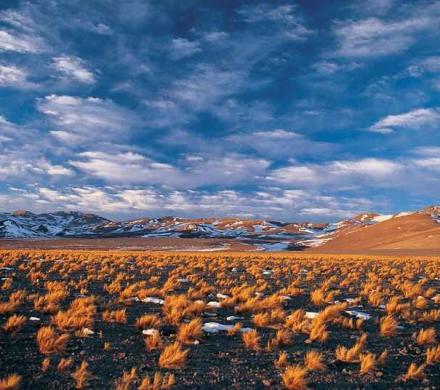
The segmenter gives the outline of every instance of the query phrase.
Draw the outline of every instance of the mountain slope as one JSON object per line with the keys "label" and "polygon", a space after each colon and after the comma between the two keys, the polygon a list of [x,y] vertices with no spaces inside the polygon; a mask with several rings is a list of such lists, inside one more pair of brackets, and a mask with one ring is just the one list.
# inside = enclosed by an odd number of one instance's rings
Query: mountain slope
{"label": "mountain slope", "polygon": [[321,251],[338,252],[364,252],[368,250],[372,251],[415,250],[440,251],[440,207],[436,206],[412,213],[403,213],[397,214],[378,223],[369,225],[353,227],[350,229],[341,229],[331,237],[333,238],[325,243],[318,249]]}
{"label": "mountain slope", "polygon": [[0,237],[12,239],[32,238],[31,239],[60,237],[101,239],[106,238],[136,238],[138,243],[147,239],[153,240],[194,239],[204,239],[217,240],[230,247],[237,244],[257,250],[304,250],[324,252],[351,252],[407,250],[427,250],[440,251],[440,206],[434,206],[416,212],[387,215],[372,213],[364,213],[336,223],[290,223],[253,219],[225,218],[203,218],[193,219],[172,217],[150,218],[141,218],[125,221],[112,221],[96,215],[77,212],[60,212],[36,214],[26,211],[19,211],[11,213],[0,213]]}

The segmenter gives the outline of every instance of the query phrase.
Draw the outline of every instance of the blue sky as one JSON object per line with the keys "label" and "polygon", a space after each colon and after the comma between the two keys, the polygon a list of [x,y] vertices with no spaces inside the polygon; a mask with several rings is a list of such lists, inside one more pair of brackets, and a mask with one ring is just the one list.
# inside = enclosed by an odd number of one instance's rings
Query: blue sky
{"label": "blue sky", "polygon": [[0,10],[0,210],[28,209],[35,212],[64,209],[89,211],[116,218],[165,215],[192,216],[253,216],[286,220],[333,220],[367,210],[389,212],[420,208],[439,201],[440,186],[440,3],[433,1],[409,1],[385,0],[332,2],[312,0],[292,2],[232,1],[65,0],[1,1]]}

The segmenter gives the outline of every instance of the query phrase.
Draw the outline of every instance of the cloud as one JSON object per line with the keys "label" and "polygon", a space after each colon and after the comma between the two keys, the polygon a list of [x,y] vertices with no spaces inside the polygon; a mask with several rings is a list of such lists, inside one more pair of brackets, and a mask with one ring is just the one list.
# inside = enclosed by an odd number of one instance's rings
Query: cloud
{"label": "cloud", "polygon": [[87,84],[93,84],[96,82],[95,75],[90,71],[86,68],[85,63],[81,58],[71,56],[61,55],[63,56],[53,57],[53,67],[64,77]]}
{"label": "cloud", "polygon": [[271,3],[258,3],[254,5],[246,5],[240,8],[237,12],[240,17],[247,23],[260,25],[263,23],[275,24],[276,27],[282,31],[285,36],[291,39],[304,39],[310,32],[301,22],[296,12],[297,10],[295,6],[291,5],[282,5],[274,7]]}
{"label": "cloud", "polygon": [[38,53],[42,51],[44,47],[42,43],[39,39],[23,35],[13,35],[6,31],[0,29],[0,50],[5,51],[13,51],[21,53]]}
{"label": "cloud", "polygon": [[20,53],[40,53],[47,50],[47,46],[44,40],[39,36],[38,27],[30,17],[19,12],[11,10],[6,10],[0,13],[0,21],[4,24],[6,24],[13,28],[6,28],[0,29],[0,51],[10,51]]}
{"label": "cloud", "polygon": [[146,214],[156,216],[167,214],[185,217],[202,216],[200,217],[227,216],[273,218],[284,221],[321,220],[347,217],[372,208],[374,203],[362,197],[354,199],[343,197],[324,196],[317,192],[309,192],[301,190],[267,189],[251,192],[244,192],[232,190],[224,190],[211,192],[203,191],[187,191],[165,190],[152,187],[145,188],[101,187],[85,186],[87,187],[67,187],[62,190],[46,187],[38,187],[31,190],[13,188],[8,196],[0,197],[0,204],[9,204],[10,210],[28,203],[30,199],[41,210],[65,209],[90,211],[116,217],[127,216],[138,216]]}
{"label": "cloud", "polygon": [[171,48],[171,52],[170,54],[173,59],[180,59],[193,56],[195,54],[201,51],[198,41],[190,41],[184,38],[176,38],[172,40]]}
{"label": "cloud", "polygon": [[336,54],[345,57],[371,57],[387,55],[399,53],[405,51],[416,42],[415,34],[432,29],[437,24],[436,18],[428,15],[410,17],[397,21],[385,21],[375,17],[359,20],[350,20],[336,23],[334,31],[338,44],[338,48]]}
{"label": "cloud", "polygon": [[119,106],[109,99],[106,100],[94,97],[83,98],[71,96],[50,95],[38,101],[37,106],[38,110],[47,116],[50,122],[55,128],[50,133],[62,142],[69,144],[87,144],[91,142],[117,140],[120,142],[128,137],[132,128],[141,124],[139,117],[134,113],[124,108]]}
{"label": "cloud", "polygon": [[327,162],[323,164],[293,165],[273,170],[268,177],[269,181],[290,185],[309,188],[326,187],[330,186],[337,191],[338,187],[353,186],[387,186],[392,185],[400,178],[399,174],[404,170],[404,166],[400,163],[384,159],[370,158],[365,158],[356,160],[339,160]]}
{"label": "cloud", "polygon": [[233,148],[235,143],[241,150],[250,149],[256,151],[262,155],[264,155],[279,159],[286,157],[312,155],[314,156],[325,155],[335,150],[336,146],[329,143],[312,141],[303,135],[296,132],[280,129],[274,129],[272,130],[259,131],[248,133],[239,133],[226,137],[224,141],[226,146],[230,144]]}
{"label": "cloud", "polygon": [[181,163],[185,165],[181,168],[168,164],[155,161],[140,154],[131,152],[113,153],[91,151],[79,154],[79,159],[70,161],[71,165],[87,173],[88,175],[103,179],[110,184],[127,184],[163,185],[173,188],[196,188],[211,185],[229,185],[242,184],[254,180],[255,176],[263,174],[269,165],[268,161],[261,159],[255,159],[232,155],[231,156],[206,158],[199,156],[192,156]]}
{"label": "cloud", "polygon": [[0,64],[0,86],[13,88],[24,89],[30,89],[37,88],[37,84],[34,83],[28,80],[29,75],[28,71],[22,68],[12,65]]}
{"label": "cloud", "polygon": [[438,108],[433,108],[427,109],[421,108],[423,109],[417,109],[406,113],[394,115],[389,115],[381,119],[369,128],[370,131],[386,134],[392,133],[394,128],[400,128],[419,129],[422,127],[429,127],[440,122],[440,112]]}

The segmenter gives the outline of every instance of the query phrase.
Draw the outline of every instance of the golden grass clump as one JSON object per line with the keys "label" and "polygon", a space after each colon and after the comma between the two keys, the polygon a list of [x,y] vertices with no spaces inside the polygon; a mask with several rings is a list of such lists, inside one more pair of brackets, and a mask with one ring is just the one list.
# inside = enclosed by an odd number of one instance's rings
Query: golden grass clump
{"label": "golden grass clump", "polygon": [[51,362],[50,358],[45,358],[42,362],[41,366],[41,370],[44,372],[45,372],[49,369]]}
{"label": "golden grass clump", "polygon": [[380,334],[385,337],[393,336],[397,334],[398,324],[398,323],[395,318],[391,315],[387,315],[380,320]]}
{"label": "golden grass clump", "polygon": [[440,345],[438,345],[427,349],[426,354],[426,363],[430,365],[437,364],[435,363],[440,363]]}
{"label": "golden grass clump", "polygon": [[202,324],[201,319],[197,318],[192,320],[186,324],[184,323],[180,325],[177,335],[177,339],[181,342],[185,344],[193,344],[201,338],[202,334]]}
{"label": "golden grass clump", "polygon": [[64,372],[72,366],[73,362],[73,358],[61,358],[57,366],[57,370],[60,372]]}
{"label": "golden grass clump", "polygon": [[141,329],[153,328],[157,328],[160,326],[161,322],[160,318],[156,315],[152,314],[148,314],[137,318],[135,323],[136,327],[140,328]]}
{"label": "golden grass clump", "polygon": [[172,388],[176,382],[174,374],[167,374],[163,375],[159,372],[155,372],[152,380],[148,375],[143,378],[137,390],[168,390]]}
{"label": "golden grass clump", "polygon": [[115,310],[113,311],[107,310],[102,313],[102,317],[105,322],[114,323],[119,323],[123,324],[127,323],[126,309],[118,309],[120,310]]}
{"label": "golden grass clump", "polygon": [[373,371],[377,368],[378,365],[382,365],[385,363],[387,356],[387,351],[383,351],[378,357],[375,354],[371,353],[361,354],[359,355],[360,365],[360,374],[363,375]]}
{"label": "golden grass clump", "polygon": [[25,316],[21,315],[13,315],[8,318],[6,322],[3,326],[3,328],[6,332],[13,333],[17,332],[20,328],[21,329],[26,322],[27,318]]}
{"label": "golden grass clump", "polygon": [[326,366],[323,361],[323,354],[319,352],[315,351],[308,351],[305,356],[304,360],[304,364],[307,369],[311,371],[325,371],[327,367]]}
{"label": "golden grass clump", "polygon": [[235,334],[239,333],[242,328],[242,324],[240,322],[236,322],[233,327],[227,330],[227,334],[230,336],[237,335]]}
{"label": "golden grass clump", "polygon": [[244,345],[245,343],[246,348],[254,351],[258,351],[260,348],[260,337],[257,331],[256,330],[252,330],[247,332],[242,333],[242,338]]}
{"label": "golden grass clump", "polygon": [[281,369],[287,366],[288,360],[288,356],[286,352],[284,351],[282,351],[274,362],[275,367],[279,369]]}
{"label": "golden grass clump", "polygon": [[131,390],[136,381],[138,377],[136,368],[133,368],[129,371],[124,371],[122,377],[121,377],[116,380],[115,387],[116,390]]}
{"label": "golden grass clump", "polygon": [[307,389],[308,382],[306,378],[307,370],[306,368],[300,365],[293,365],[287,367],[281,375],[284,386],[287,390],[303,390]]}
{"label": "golden grass clump", "polygon": [[359,337],[355,344],[351,348],[347,348],[343,346],[338,346],[336,350],[336,356],[337,360],[347,363],[355,363],[360,361],[360,353],[366,342],[367,334],[365,333],[360,337]]}
{"label": "golden grass clump", "polygon": [[436,332],[435,328],[431,327],[426,329],[422,329],[415,335],[416,341],[417,343],[421,345],[429,344],[433,344],[437,342],[436,337]]}
{"label": "golden grass clump", "polygon": [[88,363],[86,361],[82,361],[80,365],[71,375],[75,382],[75,385],[76,389],[84,389],[87,385],[94,377],[91,372],[90,372]]}
{"label": "golden grass clump", "polygon": [[325,323],[320,321],[316,321],[316,318],[313,322],[312,327],[310,330],[309,337],[307,341],[311,342],[315,341],[323,343],[327,341],[329,336],[329,332],[328,331]]}
{"label": "golden grass clump", "polygon": [[37,342],[40,352],[47,355],[63,353],[65,351],[69,338],[69,334],[64,334],[58,335],[52,327],[41,327],[38,331],[36,337]]}
{"label": "golden grass clump", "polygon": [[0,379],[0,390],[17,390],[21,387],[20,386],[22,379],[23,378],[19,375],[15,374],[12,374],[8,376]]}
{"label": "golden grass clump", "polygon": [[184,366],[186,362],[189,349],[183,350],[181,349],[181,345],[178,341],[174,343],[166,346],[162,352],[159,358],[159,365],[161,368],[174,369],[178,369]]}
{"label": "golden grass clump", "polygon": [[146,348],[150,353],[150,351],[162,348],[162,342],[161,337],[159,331],[155,330],[152,334],[147,336],[144,339],[144,343]]}
{"label": "golden grass clump", "polygon": [[420,380],[424,378],[425,374],[426,364],[422,364],[418,367],[415,363],[411,363],[407,370],[406,374],[402,377],[404,381],[413,380]]}

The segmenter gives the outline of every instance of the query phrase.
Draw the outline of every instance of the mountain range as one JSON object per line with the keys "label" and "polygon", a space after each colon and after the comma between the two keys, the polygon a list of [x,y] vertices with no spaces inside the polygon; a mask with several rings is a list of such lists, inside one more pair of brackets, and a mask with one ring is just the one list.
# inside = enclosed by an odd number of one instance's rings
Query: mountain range
{"label": "mountain range", "polygon": [[167,216],[158,218],[141,218],[124,221],[113,221],[94,214],[83,213],[76,211],[60,211],[49,213],[37,214],[27,211],[17,211],[10,213],[0,213],[0,237],[5,239],[92,238],[127,237],[150,238],[192,238],[231,239],[249,244],[260,250],[317,250],[338,251],[348,248],[355,250],[381,248],[396,249],[408,247],[440,248],[440,206],[432,206],[418,211],[386,215],[374,213],[364,213],[335,223],[283,222],[267,220],[232,218],[206,218],[192,219]]}

